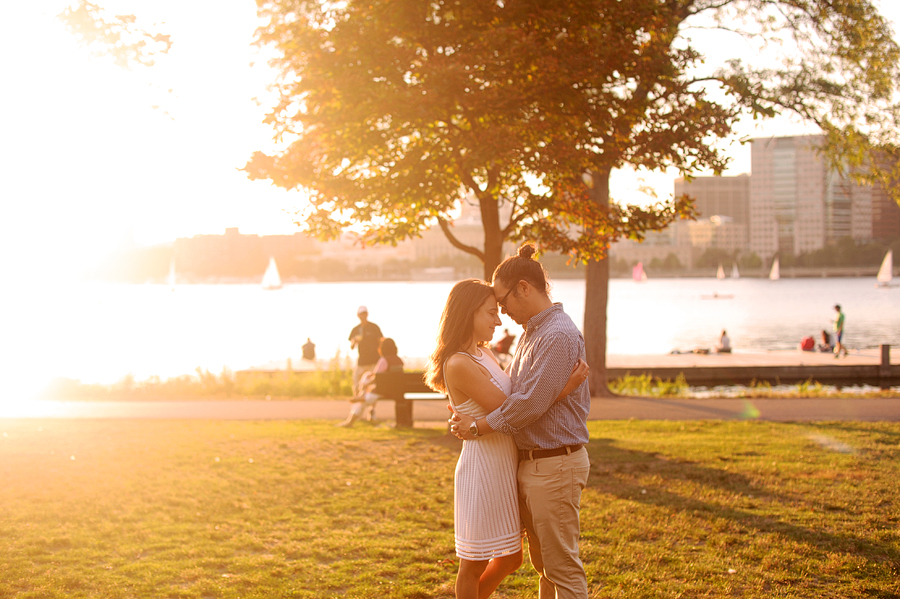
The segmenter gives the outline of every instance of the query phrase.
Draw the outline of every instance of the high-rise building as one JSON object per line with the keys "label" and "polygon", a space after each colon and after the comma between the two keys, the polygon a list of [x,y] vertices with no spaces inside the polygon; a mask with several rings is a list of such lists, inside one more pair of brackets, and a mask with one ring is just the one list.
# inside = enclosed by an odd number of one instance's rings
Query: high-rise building
{"label": "high-rise building", "polygon": [[798,254],[817,250],[846,236],[862,241],[872,238],[872,189],[858,185],[829,168],[820,149],[823,139],[821,135],[752,139],[749,223],[750,227],[750,249],[766,259],[779,252]]}
{"label": "high-rise building", "polygon": [[674,193],[676,197],[686,194],[695,199],[695,208],[700,219],[708,219],[713,216],[727,216],[736,224],[747,224],[749,220],[749,205],[750,177],[747,173],[736,176],[711,176],[695,177],[689,180],[682,178],[676,179],[674,183]]}

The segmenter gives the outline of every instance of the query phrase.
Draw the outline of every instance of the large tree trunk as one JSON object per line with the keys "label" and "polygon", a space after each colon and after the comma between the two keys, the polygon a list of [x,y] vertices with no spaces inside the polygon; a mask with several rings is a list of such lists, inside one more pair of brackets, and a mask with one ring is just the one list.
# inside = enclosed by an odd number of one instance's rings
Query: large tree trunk
{"label": "large tree trunk", "polygon": [[[588,262],[586,271],[584,321],[583,330],[585,341],[586,358],[590,369],[589,385],[592,396],[613,396],[612,392],[609,390],[606,369],[607,337],[607,313],[609,282],[609,260],[605,259],[600,261],[592,260]],[[592,173],[593,177],[592,200],[605,208],[609,208],[609,171]]]}
{"label": "large tree trunk", "polygon": [[494,198],[480,200],[480,206],[484,236],[484,253],[483,258],[484,280],[491,284],[494,271],[503,259],[502,255],[504,239],[500,225],[499,210],[499,202]]}

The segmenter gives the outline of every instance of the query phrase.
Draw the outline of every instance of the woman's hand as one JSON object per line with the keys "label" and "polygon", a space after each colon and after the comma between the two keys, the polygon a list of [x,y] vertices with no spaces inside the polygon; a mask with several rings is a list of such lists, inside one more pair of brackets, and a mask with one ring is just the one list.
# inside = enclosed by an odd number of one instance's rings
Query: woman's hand
{"label": "woman's hand", "polygon": [[558,401],[564,398],[574,391],[577,388],[588,378],[590,369],[586,362],[580,358],[575,364],[569,379],[565,387],[557,398]]}
{"label": "woman's hand", "polygon": [[466,440],[470,437],[469,432],[469,428],[471,424],[475,419],[466,415],[455,413],[448,421],[450,424],[450,431],[458,438],[462,440]]}

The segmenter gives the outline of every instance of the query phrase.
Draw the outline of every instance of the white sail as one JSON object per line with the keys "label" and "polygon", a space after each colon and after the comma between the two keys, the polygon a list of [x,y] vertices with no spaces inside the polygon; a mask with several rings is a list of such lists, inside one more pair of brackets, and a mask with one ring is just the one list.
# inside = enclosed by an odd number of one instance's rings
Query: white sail
{"label": "white sail", "polygon": [[170,261],[170,267],[169,272],[167,276],[167,284],[170,288],[174,290],[176,283],[176,277],[174,261]]}
{"label": "white sail", "polygon": [[269,263],[262,280],[262,288],[269,290],[280,289],[282,285],[276,264],[273,257],[270,257]]}
{"label": "white sail", "polygon": [[723,266],[720,263],[718,266],[717,273],[716,275],[717,279],[723,279],[725,278],[725,274]]}
{"label": "white sail", "polygon": [[740,278],[740,276],[738,268],[736,263],[733,263],[733,265],[731,273],[731,278],[736,279]]}
{"label": "white sail", "polygon": [[878,286],[889,286],[892,279],[893,264],[892,257],[892,250],[888,250],[880,267],[876,277]]}
{"label": "white sail", "polygon": [[773,262],[769,275],[769,279],[774,281],[780,279],[780,274],[779,259],[776,257]]}

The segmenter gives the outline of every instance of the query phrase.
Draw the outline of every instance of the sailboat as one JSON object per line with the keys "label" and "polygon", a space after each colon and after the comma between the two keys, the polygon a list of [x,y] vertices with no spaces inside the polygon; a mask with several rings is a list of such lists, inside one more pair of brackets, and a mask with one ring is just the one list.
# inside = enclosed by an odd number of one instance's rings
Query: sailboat
{"label": "sailboat", "polygon": [[769,280],[776,281],[780,279],[780,273],[779,260],[777,256],[773,262],[769,275]]}
{"label": "sailboat", "polygon": [[880,267],[876,276],[876,287],[890,287],[891,285],[893,267],[892,250],[888,250]]}
{"label": "sailboat", "polygon": [[716,276],[717,279],[724,279],[725,275],[723,267],[721,263],[718,266],[718,268]]}
{"label": "sailboat", "polygon": [[736,263],[733,263],[733,265],[731,273],[731,278],[734,279],[739,279],[740,277],[739,271]]}
{"label": "sailboat", "polygon": [[270,260],[262,280],[262,287],[266,290],[273,290],[280,289],[282,285],[280,277],[274,258],[270,256]]}
{"label": "sailboat", "polygon": [[648,280],[647,276],[643,269],[642,263],[638,262],[633,268],[632,275],[634,281],[639,282],[644,282]]}
{"label": "sailboat", "polygon": [[170,268],[167,277],[166,282],[170,289],[174,291],[176,283],[176,277],[174,261],[170,261]]}

